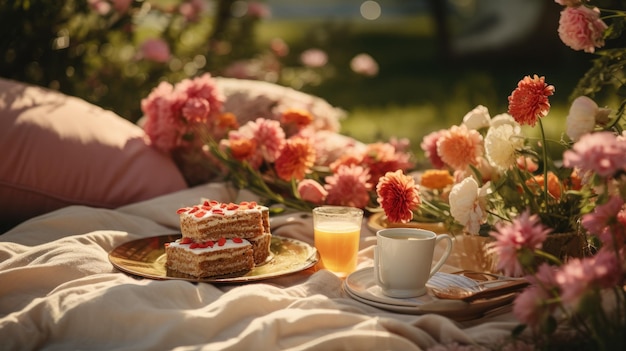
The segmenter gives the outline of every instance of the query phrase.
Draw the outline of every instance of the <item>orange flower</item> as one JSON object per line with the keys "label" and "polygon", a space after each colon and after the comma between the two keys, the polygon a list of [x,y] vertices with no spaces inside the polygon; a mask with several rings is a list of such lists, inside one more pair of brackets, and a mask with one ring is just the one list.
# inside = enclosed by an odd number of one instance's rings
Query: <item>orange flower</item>
{"label": "orange flower", "polygon": [[279,156],[275,162],[275,167],[278,177],[284,180],[289,181],[293,178],[300,180],[304,179],[305,173],[310,172],[310,168],[314,165],[315,159],[315,149],[308,139],[301,138],[295,138],[287,140]]}
{"label": "orange flower", "polygon": [[[561,185],[559,180],[557,176],[552,172],[548,172],[548,194],[557,199],[561,198]],[[537,175],[526,181],[526,185],[531,189],[535,191],[539,189],[544,190],[544,175]]]}
{"label": "orange flower", "polygon": [[244,160],[249,158],[256,153],[256,146],[257,148],[256,142],[252,139],[248,139],[242,138],[244,139],[234,139],[229,141],[230,152],[235,159],[240,160]]}
{"label": "orange flower", "polygon": [[411,176],[406,175],[400,170],[393,172],[387,172],[379,181],[377,185],[376,190],[378,197],[377,201],[382,207],[390,222],[400,222],[405,223],[410,221],[413,217],[413,210],[418,208],[421,203],[421,199],[419,193],[419,187]]}
{"label": "orange flower", "polygon": [[464,124],[460,126],[453,126],[448,130],[443,131],[437,142],[437,151],[444,163],[456,170],[465,170],[470,164],[475,165],[479,165],[479,158],[483,152],[483,138],[477,131],[468,129]]}
{"label": "orange flower", "polygon": [[567,185],[570,189],[577,190],[581,190],[582,188],[582,180],[577,170],[574,170],[571,174],[569,179],[566,180]]}
{"label": "orange flower", "polygon": [[527,125],[534,126],[539,118],[547,115],[550,109],[550,105],[548,97],[554,94],[555,88],[551,85],[545,84],[545,77],[539,77],[535,74],[534,77],[526,76],[519,82],[517,87],[508,98],[509,106],[508,113],[521,125]]}
{"label": "orange flower", "polygon": [[428,188],[435,189],[442,189],[454,183],[454,177],[446,170],[441,170],[431,169],[424,172],[421,177],[421,185]]}
{"label": "orange flower", "polygon": [[217,122],[217,126],[220,128],[229,129],[237,129],[239,128],[239,124],[236,117],[233,113],[228,112],[222,114],[218,116]]}
{"label": "orange flower", "polygon": [[313,120],[313,116],[308,111],[300,109],[288,109],[282,113],[281,120],[282,123],[287,124],[292,123],[296,125],[300,128],[308,126]]}
{"label": "orange flower", "polygon": [[329,165],[331,172],[336,173],[338,169],[342,166],[360,165],[363,161],[363,158],[359,155],[351,153],[349,154],[345,154],[340,157]]}

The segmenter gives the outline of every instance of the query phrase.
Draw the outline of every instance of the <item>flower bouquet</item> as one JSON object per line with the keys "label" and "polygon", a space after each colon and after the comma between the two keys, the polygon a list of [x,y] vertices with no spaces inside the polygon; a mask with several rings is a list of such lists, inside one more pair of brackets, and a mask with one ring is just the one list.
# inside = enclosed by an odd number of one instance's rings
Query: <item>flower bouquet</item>
{"label": "flower bouquet", "polygon": [[[423,173],[420,187],[411,190],[418,193],[418,199],[426,193],[424,204],[428,210],[447,218],[451,228],[464,233],[486,236],[497,222],[510,221],[526,210],[538,215],[547,226],[559,233],[577,231],[577,219],[590,195],[583,191],[580,177],[575,169],[564,166],[551,158],[549,148],[553,146],[562,151],[568,146],[565,141],[546,140],[542,118],[548,114],[550,107],[548,99],[556,89],[545,82],[545,77],[524,77],[509,98],[509,111],[492,117],[486,107],[480,105],[465,115],[461,124],[425,135],[421,146],[432,167]],[[402,201],[392,195],[400,193],[396,188],[385,195],[386,181],[380,181],[379,192],[381,203],[391,221],[412,221],[421,201]],[[539,127],[540,137],[525,136],[523,127]],[[386,202],[407,204],[404,206],[391,206]],[[406,185],[407,180],[399,180]],[[432,178],[440,179],[435,183]]]}
{"label": "flower bouquet", "polygon": [[322,204],[369,208],[376,205],[374,189],[376,180],[389,171],[413,169],[414,165],[407,141],[393,139],[388,142],[365,144],[338,132],[341,113],[320,99],[269,83],[215,77],[206,74],[174,84],[162,82],[142,102],[142,109],[145,115],[143,127],[155,148],[174,157],[190,186],[209,181],[225,180],[242,189],[247,189],[257,194],[266,205],[280,204],[286,209],[309,210]]}

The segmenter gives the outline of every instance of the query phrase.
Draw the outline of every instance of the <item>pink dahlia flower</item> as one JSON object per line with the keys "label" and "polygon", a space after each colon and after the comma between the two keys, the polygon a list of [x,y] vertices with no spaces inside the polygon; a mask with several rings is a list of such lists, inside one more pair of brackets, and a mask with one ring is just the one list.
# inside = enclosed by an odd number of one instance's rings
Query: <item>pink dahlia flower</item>
{"label": "pink dahlia flower", "polygon": [[560,271],[556,274],[556,280],[560,287],[562,292],[561,297],[564,303],[574,308],[578,308],[582,297],[594,288],[609,288],[616,285],[619,279],[621,271],[618,260],[612,250],[600,250],[595,256],[579,259],[571,259],[562,266]]}
{"label": "pink dahlia flower", "polygon": [[513,302],[513,313],[518,320],[523,323],[535,328],[541,324],[541,322],[545,320],[546,314],[545,304],[550,298],[547,292],[539,286],[530,286],[520,293]]}
{"label": "pink dahlia flower", "polygon": [[433,167],[437,169],[441,169],[445,167],[445,164],[439,155],[437,151],[437,142],[442,135],[445,130],[440,130],[432,132],[425,136],[420,144],[421,148],[424,152],[425,157],[428,158]]}
{"label": "pink dahlia flower", "polygon": [[328,192],[321,184],[314,180],[310,179],[305,179],[298,183],[297,191],[301,199],[310,202],[314,204],[322,204],[325,200],[328,194]]}
{"label": "pink dahlia flower", "polygon": [[591,171],[602,177],[610,177],[616,174],[617,172],[626,170],[626,141],[618,139],[612,132],[602,132],[592,133],[583,135],[573,146],[571,150],[566,150],[563,155],[563,164],[567,167],[580,169],[582,172]]}
{"label": "pink dahlia flower", "polygon": [[583,216],[581,222],[584,228],[591,233],[597,235],[602,233],[606,227],[610,225],[614,221],[618,214],[622,209],[624,202],[620,196],[613,196],[604,204],[596,206],[593,212]]}
{"label": "pink dahlia flower", "polygon": [[597,7],[591,8],[584,6],[577,6],[575,7],[566,7],[561,13],[558,30],[559,36],[564,44],[577,51],[583,50],[589,53],[593,53],[595,49],[603,47],[605,43],[603,36],[605,31],[608,27],[600,18],[600,12]]}
{"label": "pink dahlia flower", "polygon": [[181,121],[176,112],[174,104],[176,94],[172,85],[166,82],[161,82],[158,86],[154,88],[148,96],[141,101],[141,109],[145,116],[145,123],[143,128],[154,147],[164,152],[169,152],[181,144],[181,136],[185,133],[186,127]]}
{"label": "pink dahlia flower", "polygon": [[250,121],[240,128],[239,131],[242,135],[255,140],[258,148],[257,152],[261,157],[263,159],[269,162],[274,162],[280,155],[285,144],[285,134],[278,121],[263,118],[259,118],[254,121]]}
{"label": "pink dahlia flower", "polygon": [[208,118],[216,118],[221,113],[223,105],[224,98],[218,90],[217,86],[217,82],[213,79],[211,75],[207,73],[201,76],[191,79],[184,79],[175,86],[175,89],[185,96],[185,101],[196,98],[198,99],[205,100],[208,104],[209,115]]}
{"label": "pink dahlia flower", "polygon": [[526,277],[532,285],[523,291],[515,300],[513,306],[513,313],[520,321],[527,324],[533,328],[541,327],[548,315],[556,309],[557,305],[555,302],[548,306],[553,299],[554,289],[558,287],[556,280],[556,275],[557,271],[555,267],[544,263],[538,267],[537,273],[533,276]]}
{"label": "pink dahlia flower", "polygon": [[500,222],[496,224],[496,230],[490,233],[496,241],[488,244],[488,251],[496,254],[499,259],[496,268],[503,271],[506,275],[515,276],[522,276],[524,272],[523,268],[518,259],[517,255],[525,250],[531,250],[540,249],[547,236],[551,230],[543,225],[536,214],[531,215],[529,211],[525,211],[511,222]]}
{"label": "pink dahlia flower", "polygon": [[325,187],[328,192],[326,202],[331,205],[349,206],[353,207],[364,208],[369,204],[370,198],[370,191],[373,185],[369,182],[370,178],[368,170],[362,166],[343,166],[339,167],[336,173],[331,176],[325,177],[326,184]]}
{"label": "pink dahlia flower", "polygon": [[[210,133],[215,133],[217,124],[222,110],[223,97],[218,93],[215,82],[208,73],[194,79],[186,79],[173,86],[169,83],[163,82],[153,89],[149,95],[141,101],[141,109],[145,116],[144,130],[156,148],[165,152],[169,152],[176,148],[193,146],[203,142],[194,133],[196,127],[206,125]],[[219,132],[223,132],[223,128],[219,128]]]}

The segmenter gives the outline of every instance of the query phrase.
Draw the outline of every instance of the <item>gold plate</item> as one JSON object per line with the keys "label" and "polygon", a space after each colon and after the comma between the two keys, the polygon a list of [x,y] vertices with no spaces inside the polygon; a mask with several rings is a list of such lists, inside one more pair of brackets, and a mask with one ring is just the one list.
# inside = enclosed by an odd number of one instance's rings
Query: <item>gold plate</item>
{"label": "gold plate", "polygon": [[238,283],[258,281],[277,277],[298,272],[311,267],[319,261],[319,255],[316,249],[308,244],[298,240],[276,236],[272,236],[270,250],[270,256],[264,264],[256,266],[250,271],[222,276],[199,278],[168,270],[165,266],[166,258],[164,244],[180,239],[181,235],[166,235],[137,239],[120,245],[109,253],[109,259],[113,266],[126,273],[141,277],[160,280],[173,279],[212,283]]}

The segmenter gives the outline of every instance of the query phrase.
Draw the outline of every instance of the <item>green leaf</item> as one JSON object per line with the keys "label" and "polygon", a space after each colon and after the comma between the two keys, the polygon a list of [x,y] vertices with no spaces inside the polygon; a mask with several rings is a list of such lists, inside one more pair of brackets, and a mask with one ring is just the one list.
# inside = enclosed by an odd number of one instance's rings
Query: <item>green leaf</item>
{"label": "green leaf", "polygon": [[521,324],[517,326],[512,330],[512,335],[515,337],[519,337],[524,332],[527,327],[527,325],[525,324]]}

